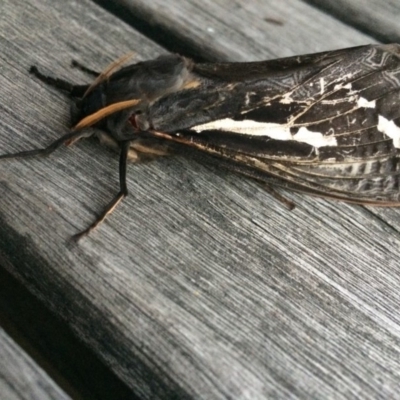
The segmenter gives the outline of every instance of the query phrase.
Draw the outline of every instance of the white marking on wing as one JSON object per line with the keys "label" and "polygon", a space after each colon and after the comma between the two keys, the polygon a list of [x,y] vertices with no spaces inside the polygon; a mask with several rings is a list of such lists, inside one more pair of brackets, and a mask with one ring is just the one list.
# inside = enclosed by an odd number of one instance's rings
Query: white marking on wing
{"label": "white marking on wing", "polygon": [[289,93],[285,93],[281,98],[279,102],[282,104],[290,104],[296,101],[292,99],[291,96],[294,93],[290,92],[287,92]]}
{"label": "white marking on wing", "polygon": [[325,82],[324,78],[320,78],[320,94],[323,95],[325,90]]}
{"label": "white marking on wing", "polygon": [[400,148],[400,127],[397,126],[394,122],[395,121],[390,121],[384,117],[380,115],[379,114],[378,120],[378,124],[377,129],[381,132],[388,136],[393,140],[393,144],[395,148]]}
{"label": "white marking on wing", "polygon": [[351,103],[355,101],[357,97],[355,96],[351,96],[349,97],[344,97],[340,99],[328,100],[321,100],[321,104],[326,105],[333,105],[331,106],[337,105],[341,103]]}
{"label": "white marking on wing", "polygon": [[331,135],[324,135],[319,132],[314,132],[309,130],[305,127],[301,127],[296,134],[291,134],[289,125],[284,125],[273,123],[266,123],[250,120],[236,121],[228,118],[211,122],[193,127],[192,129],[199,133],[206,130],[221,130],[245,135],[260,136],[267,136],[273,139],[280,140],[294,140],[300,142],[306,143],[317,148],[324,146],[337,146],[337,141],[335,137]]}
{"label": "white marking on wing", "polygon": [[205,130],[220,130],[238,133],[244,135],[264,136],[268,136],[274,139],[283,140],[291,140],[292,136],[288,125],[284,125],[273,123],[267,123],[250,120],[236,121],[226,117],[225,119],[214,121],[191,128],[199,133]]}
{"label": "white marking on wing", "polygon": [[371,108],[375,108],[376,106],[376,102],[375,100],[371,101],[369,101],[366,99],[360,96],[357,102],[358,107]]}
{"label": "white marking on wing", "polygon": [[337,83],[334,87],[334,91],[337,91],[344,88],[345,90],[346,88],[349,92],[349,94],[352,90],[352,86],[351,82],[347,83],[348,84],[343,84],[343,82],[339,82],[341,83]]}
{"label": "white marking on wing", "polygon": [[[360,164],[362,164],[364,169],[363,174],[367,175],[371,173],[372,169],[376,162],[376,160],[370,160],[368,161],[364,161],[364,162]],[[357,167],[359,168],[360,166],[358,163]]]}
{"label": "white marking on wing", "polygon": [[319,132],[310,131],[305,127],[301,127],[297,133],[297,134],[293,135],[293,140],[306,143],[318,148],[324,146],[337,146],[337,139],[333,136],[326,136]]}

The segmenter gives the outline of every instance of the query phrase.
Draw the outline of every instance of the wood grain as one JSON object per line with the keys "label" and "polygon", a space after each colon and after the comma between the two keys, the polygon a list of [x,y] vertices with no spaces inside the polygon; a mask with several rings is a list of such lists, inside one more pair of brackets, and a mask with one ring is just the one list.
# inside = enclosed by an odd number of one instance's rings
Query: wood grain
{"label": "wood grain", "polygon": [[[75,247],[67,243],[69,236],[87,226],[117,190],[117,158],[90,139],[70,149],[63,149],[49,159],[0,163],[0,246],[13,266],[10,271],[70,326],[141,398],[344,398],[395,398],[399,389],[400,324],[399,297],[400,274],[398,268],[400,237],[399,210],[364,208],[288,194],[299,206],[290,213],[256,184],[220,170],[179,158],[131,167],[128,181],[130,196],[98,231]],[[43,146],[67,131],[69,99],[28,76],[29,65],[41,65],[44,70],[80,83],[88,79],[81,72],[68,68],[72,57],[96,70],[132,49],[138,51],[138,59],[154,57],[163,50],[99,7],[87,1],[38,0],[28,2],[4,0],[1,19],[0,103],[3,116],[0,127],[0,148],[2,153]],[[267,2],[264,11],[256,12],[261,1],[227,9],[228,2],[203,3],[170,1],[166,10],[155,1],[146,11],[158,26],[169,15],[164,29],[175,30],[179,39],[192,42],[212,58],[255,59],[362,44],[372,39],[300,2],[288,1],[284,11]],[[126,3],[131,13],[145,8],[145,2]],[[284,19],[283,26],[260,21],[264,18]],[[289,21],[295,17],[304,22],[293,26]]]}
{"label": "wood grain", "polygon": [[394,42],[400,42],[400,28],[398,23],[400,14],[400,3],[396,0],[381,1],[359,0],[348,1],[344,0],[333,1],[327,0],[305,0],[310,4],[314,5],[328,12],[349,24],[356,27],[362,31],[370,34],[382,41],[389,43]]}
{"label": "wood grain", "polygon": [[138,18],[152,26],[160,28],[196,49],[198,54],[210,59],[242,61],[260,60],[328,50],[373,42],[372,38],[362,34],[336,20],[302,1],[290,0],[279,2],[272,0],[253,0],[249,1],[227,0],[212,1],[208,0],[170,1],[167,8],[163,0],[116,0],[111,4],[105,0],[95,0],[105,7],[117,8],[121,16],[128,19],[129,15]]}
{"label": "wood grain", "polygon": [[0,388],[1,398],[9,400],[34,399],[48,400],[55,399],[70,399],[49,377],[6,333],[0,327]]}

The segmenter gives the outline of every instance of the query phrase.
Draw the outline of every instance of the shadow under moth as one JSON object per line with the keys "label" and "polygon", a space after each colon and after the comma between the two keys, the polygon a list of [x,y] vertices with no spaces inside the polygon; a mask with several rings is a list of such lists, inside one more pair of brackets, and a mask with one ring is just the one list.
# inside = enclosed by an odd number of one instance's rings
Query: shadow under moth
{"label": "shadow under moth", "polygon": [[[97,76],[91,85],[75,85],[63,80],[43,75],[34,66],[30,70],[37,78],[68,93],[74,100],[72,112],[75,125],[67,134],[50,144],[47,148],[2,155],[0,159],[49,155],[63,144],[70,145],[82,138],[95,134],[101,141],[118,149],[120,153],[119,170],[120,190],[93,224],[74,238],[79,239],[97,227],[128,193],[126,182],[127,162],[147,160],[171,153],[175,146],[206,153],[223,166],[262,182],[273,192],[271,187],[280,187],[322,197],[340,200],[358,204],[382,206],[400,206],[400,152],[400,44],[363,46],[340,50],[260,62],[238,63],[197,63],[177,55],[170,55],[120,68],[125,58],[118,60],[101,74],[78,65],[82,69]],[[276,196],[290,206],[290,202],[274,192]]]}

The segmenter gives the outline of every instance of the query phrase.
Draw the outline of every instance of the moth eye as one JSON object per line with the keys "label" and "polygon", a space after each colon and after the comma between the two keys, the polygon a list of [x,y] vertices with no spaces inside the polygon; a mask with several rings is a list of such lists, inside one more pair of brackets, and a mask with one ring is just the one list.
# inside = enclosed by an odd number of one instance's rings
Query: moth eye
{"label": "moth eye", "polygon": [[134,113],[129,117],[129,121],[133,127],[133,128],[138,129],[138,123],[136,118],[137,114],[136,112]]}
{"label": "moth eye", "polygon": [[150,123],[146,114],[144,110],[135,110],[131,115],[128,120],[133,128],[137,130],[146,131],[150,128]]}

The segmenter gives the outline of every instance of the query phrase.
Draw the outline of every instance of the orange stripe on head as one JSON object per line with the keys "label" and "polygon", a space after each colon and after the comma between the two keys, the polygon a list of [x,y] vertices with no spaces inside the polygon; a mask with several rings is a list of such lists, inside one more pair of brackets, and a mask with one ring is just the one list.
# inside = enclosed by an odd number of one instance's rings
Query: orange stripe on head
{"label": "orange stripe on head", "polygon": [[132,99],[134,100],[129,100],[116,103],[109,105],[88,116],[84,118],[76,125],[71,129],[74,131],[82,129],[93,125],[106,117],[115,113],[131,107],[135,106],[140,103],[141,100],[137,99]]}
{"label": "orange stripe on head", "polygon": [[85,98],[93,89],[95,87],[102,82],[110,77],[114,71],[134,56],[136,54],[133,52],[131,52],[127,54],[114,61],[105,68],[96,79],[92,82],[84,94],[82,98]]}

